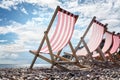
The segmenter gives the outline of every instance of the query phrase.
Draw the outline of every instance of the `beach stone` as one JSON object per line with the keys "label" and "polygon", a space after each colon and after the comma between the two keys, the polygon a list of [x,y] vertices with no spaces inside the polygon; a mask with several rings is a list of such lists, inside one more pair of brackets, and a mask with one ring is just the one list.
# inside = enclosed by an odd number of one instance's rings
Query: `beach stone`
{"label": "beach stone", "polygon": [[113,78],[117,78],[118,76],[118,74],[112,74],[111,78],[112,77]]}
{"label": "beach stone", "polygon": [[115,66],[110,68],[106,68],[98,66],[94,66],[90,69],[81,69],[75,70],[77,69],[73,70],[75,69],[73,68],[77,68],[73,66],[71,71],[66,71],[60,70],[56,68],[51,69],[45,68],[36,68],[30,71],[29,69],[25,68],[5,69],[0,69],[0,79],[3,80],[120,80],[120,69],[119,67],[115,67]]}
{"label": "beach stone", "polygon": [[39,76],[38,74],[39,78],[45,78],[45,76],[39,74]]}
{"label": "beach stone", "polygon": [[55,78],[54,77],[50,77],[50,80],[55,80]]}
{"label": "beach stone", "polygon": [[65,80],[68,80],[68,77],[64,77]]}
{"label": "beach stone", "polygon": [[20,78],[26,79],[27,79],[27,78],[26,74],[25,76],[23,76]]}
{"label": "beach stone", "polygon": [[58,79],[60,78],[59,75],[56,75],[55,78]]}
{"label": "beach stone", "polygon": [[90,79],[94,80],[99,80],[101,78],[98,76],[96,76]]}
{"label": "beach stone", "polygon": [[7,78],[2,78],[2,80],[10,80]]}
{"label": "beach stone", "polygon": [[76,75],[72,73],[67,73],[67,75],[72,77]]}
{"label": "beach stone", "polygon": [[33,79],[38,80],[39,80],[39,77],[36,77]]}
{"label": "beach stone", "polygon": [[2,71],[1,74],[2,75],[6,75],[6,73]]}
{"label": "beach stone", "polygon": [[89,79],[90,75],[89,74],[85,76],[87,76]]}

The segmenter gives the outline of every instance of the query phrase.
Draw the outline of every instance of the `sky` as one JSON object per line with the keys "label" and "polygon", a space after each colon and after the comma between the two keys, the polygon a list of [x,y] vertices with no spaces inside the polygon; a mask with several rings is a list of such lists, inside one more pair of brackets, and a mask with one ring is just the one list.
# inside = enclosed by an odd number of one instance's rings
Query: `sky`
{"label": "sky", "polygon": [[[113,31],[117,32],[116,33],[120,32],[120,0],[0,0],[0,64],[29,64],[31,63],[34,56],[32,55],[34,54],[29,53],[29,50],[37,49],[41,40],[43,36],[43,34],[46,29],[57,6],[58,5],[62,8],[73,13],[77,15],[79,15],[79,17],[76,23],[74,32],[71,40],[74,47],[76,46],[76,45],[79,41],[81,36],[82,36],[90,22],[94,15],[95,16],[96,16],[99,21],[103,23],[103,24],[108,23],[108,30],[112,32]],[[41,60],[38,59],[36,63],[44,63],[44,61],[40,59]],[[50,32],[51,33],[52,33],[55,27],[53,25],[53,27]],[[69,49],[68,48],[67,46],[65,50]]]}

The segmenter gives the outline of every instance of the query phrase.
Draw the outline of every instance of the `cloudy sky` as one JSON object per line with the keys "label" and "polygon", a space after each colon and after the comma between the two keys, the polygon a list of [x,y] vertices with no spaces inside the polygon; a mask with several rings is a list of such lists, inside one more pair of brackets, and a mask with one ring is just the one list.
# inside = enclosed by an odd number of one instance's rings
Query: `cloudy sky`
{"label": "cloudy sky", "polygon": [[[42,40],[44,29],[45,31],[51,18],[57,5],[58,5],[67,10],[75,14],[80,15],[76,24],[74,33],[72,37],[72,42],[75,47],[77,43],[87,27],[93,16],[96,16],[98,20],[102,22],[103,24],[108,23],[108,30],[112,32],[113,31],[120,32],[120,0],[0,0],[0,64],[27,64],[31,63],[32,59],[33,59],[33,55],[29,53],[29,50],[32,49],[37,49],[41,40],[41,38]],[[53,28],[51,31],[54,30],[54,25]]]}

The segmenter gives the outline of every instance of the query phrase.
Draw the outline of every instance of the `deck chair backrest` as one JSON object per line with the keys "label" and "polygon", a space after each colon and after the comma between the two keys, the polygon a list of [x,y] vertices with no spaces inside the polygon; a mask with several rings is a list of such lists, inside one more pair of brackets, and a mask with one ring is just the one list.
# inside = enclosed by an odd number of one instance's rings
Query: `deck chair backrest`
{"label": "deck chair backrest", "polygon": [[91,52],[95,51],[100,44],[103,38],[104,30],[105,29],[104,26],[101,25],[95,22],[94,22],[92,26],[93,26],[93,29],[92,34],[88,43],[88,48],[89,46],[90,52]]}
{"label": "deck chair backrest", "polygon": [[[74,26],[76,21],[78,17],[78,16],[71,13],[59,7],[57,13],[57,17],[58,15],[57,20],[58,18],[56,28],[52,36],[49,38],[52,51],[54,52],[58,52],[59,51],[64,47],[67,45],[67,42],[68,44],[72,36],[74,30]],[[40,52],[45,53],[49,53],[48,46],[47,45],[43,47],[40,51]]]}
{"label": "deck chair backrest", "polygon": [[120,35],[119,37],[119,49],[120,47]]}
{"label": "deck chair backrest", "polygon": [[[112,33],[108,31],[106,31],[104,35],[105,38],[104,38],[100,44],[101,45],[104,47],[101,47],[102,51],[101,49],[102,53],[106,54],[107,50],[108,52],[111,47],[113,40],[112,36],[113,38],[113,33]],[[92,56],[95,57],[97,57],[101,55],[95,52],[94,53]],[[104,40],[104,41],[103,42],[103,40]],[[108,54],[107,53],[107,55],[108,55]]]}
{"label": "deck chair backrest", "polygon": [[[75,64],[72,62],[71,61],[71,60],[65,58],[60,56],[60,52],[61,53],[63,48],[64,48],[68,43],[71,50],[73,53],[74,54],[75,54],[74,51],[74,49],[72,45],[70,40],[72,36],[74,30],[74,26],[76,22],[77,18],[78,20],[78,15],[75,15],[63,9],[58,6],[57,5],[57,9],[56,9],[50,22],[47,29],[44,33],[44,37],[43,37],[41,42],[37,50],[31,50],[29,51],[35,55],[35,56],[33,60],[31,66],[30,64],[30,68],[31,70],[37,58],[38,57],[39,57],[44,60],[52,64],[51,68],[53,68],[55,66],[61,69],[68,70],[70,70],[66,68],[60,64],[62,60],[62,63],[66,63],[67,60],[67,63],[71,64],[71,63]],[[51,28],[53,23],[55,23],[56,24],[54,32],[53,32],[52,36],[49,37],[49,32]],[[75,63],[76,63],[75,65],[79,67],[85,68],[85,66],[80,65],[78,60],[77,59],[76,57]],[[46,55],[50,55],[51,58],[49,58],[51,59],[47,58],[47,56],[40,54],[42,53],[46,53],[44,54],[49,53]]]}
{"label": "deck chair backrest", "polygon": [[117,33],[117,34],[119,37],[119,47],[117,51],[118,54],[120,51],[120,33]]}
{"label": "deck chair backrest", "polygon": [[112,42],[113,38],[112,40],[113,33],[106,31],[105,34],[105,41],[104,45],[102,49],[103,53],[106,53],[110,48],[112,44]]}
{"label": "deck chair backrest", "polygon": [[119,47],[120,41],[119,40],[119,36],[115,34],[113,36],[113,43],[111,48],[109,52],[112,54],[116,52]]}
{"label": "deck chair backrest", "polygon": [[[103,38],[103,34],[104,34],[106,28],[106,25],[103,24],[94,19],[94,20],[92,20],[91,28],[93,28],[91,36],[87,44],[87,47],[89,48],[90,52],[92,52],[95,51],[99,46]],[[86,50],[85,47],[79,50],[77,50],[77,55],[82,55],[82,54],[85,55],[89,53]],[[81,54],[81,53],[83,53]]]}

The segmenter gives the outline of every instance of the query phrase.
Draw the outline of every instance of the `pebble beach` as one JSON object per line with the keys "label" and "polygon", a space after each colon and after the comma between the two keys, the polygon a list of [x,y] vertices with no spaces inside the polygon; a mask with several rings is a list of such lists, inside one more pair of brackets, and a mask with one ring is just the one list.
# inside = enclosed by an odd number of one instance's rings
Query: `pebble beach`
{"label": "pebble beach", "polygon": [[68,71],[61,70],[57,68],[56,67],[52,69],[45,67],[36,67],[31,70],[30,69],[26,67],[27,68],[4,68],[0,69],[0,80],[120,80],[120,66],[116,65],[118,66],[114,65],[105,65],[101,67],[102,66],[96,65],[98,66],[92,66],[94,67],[82,69],[75,66],[71,66],[68,68],[72,70]]}

